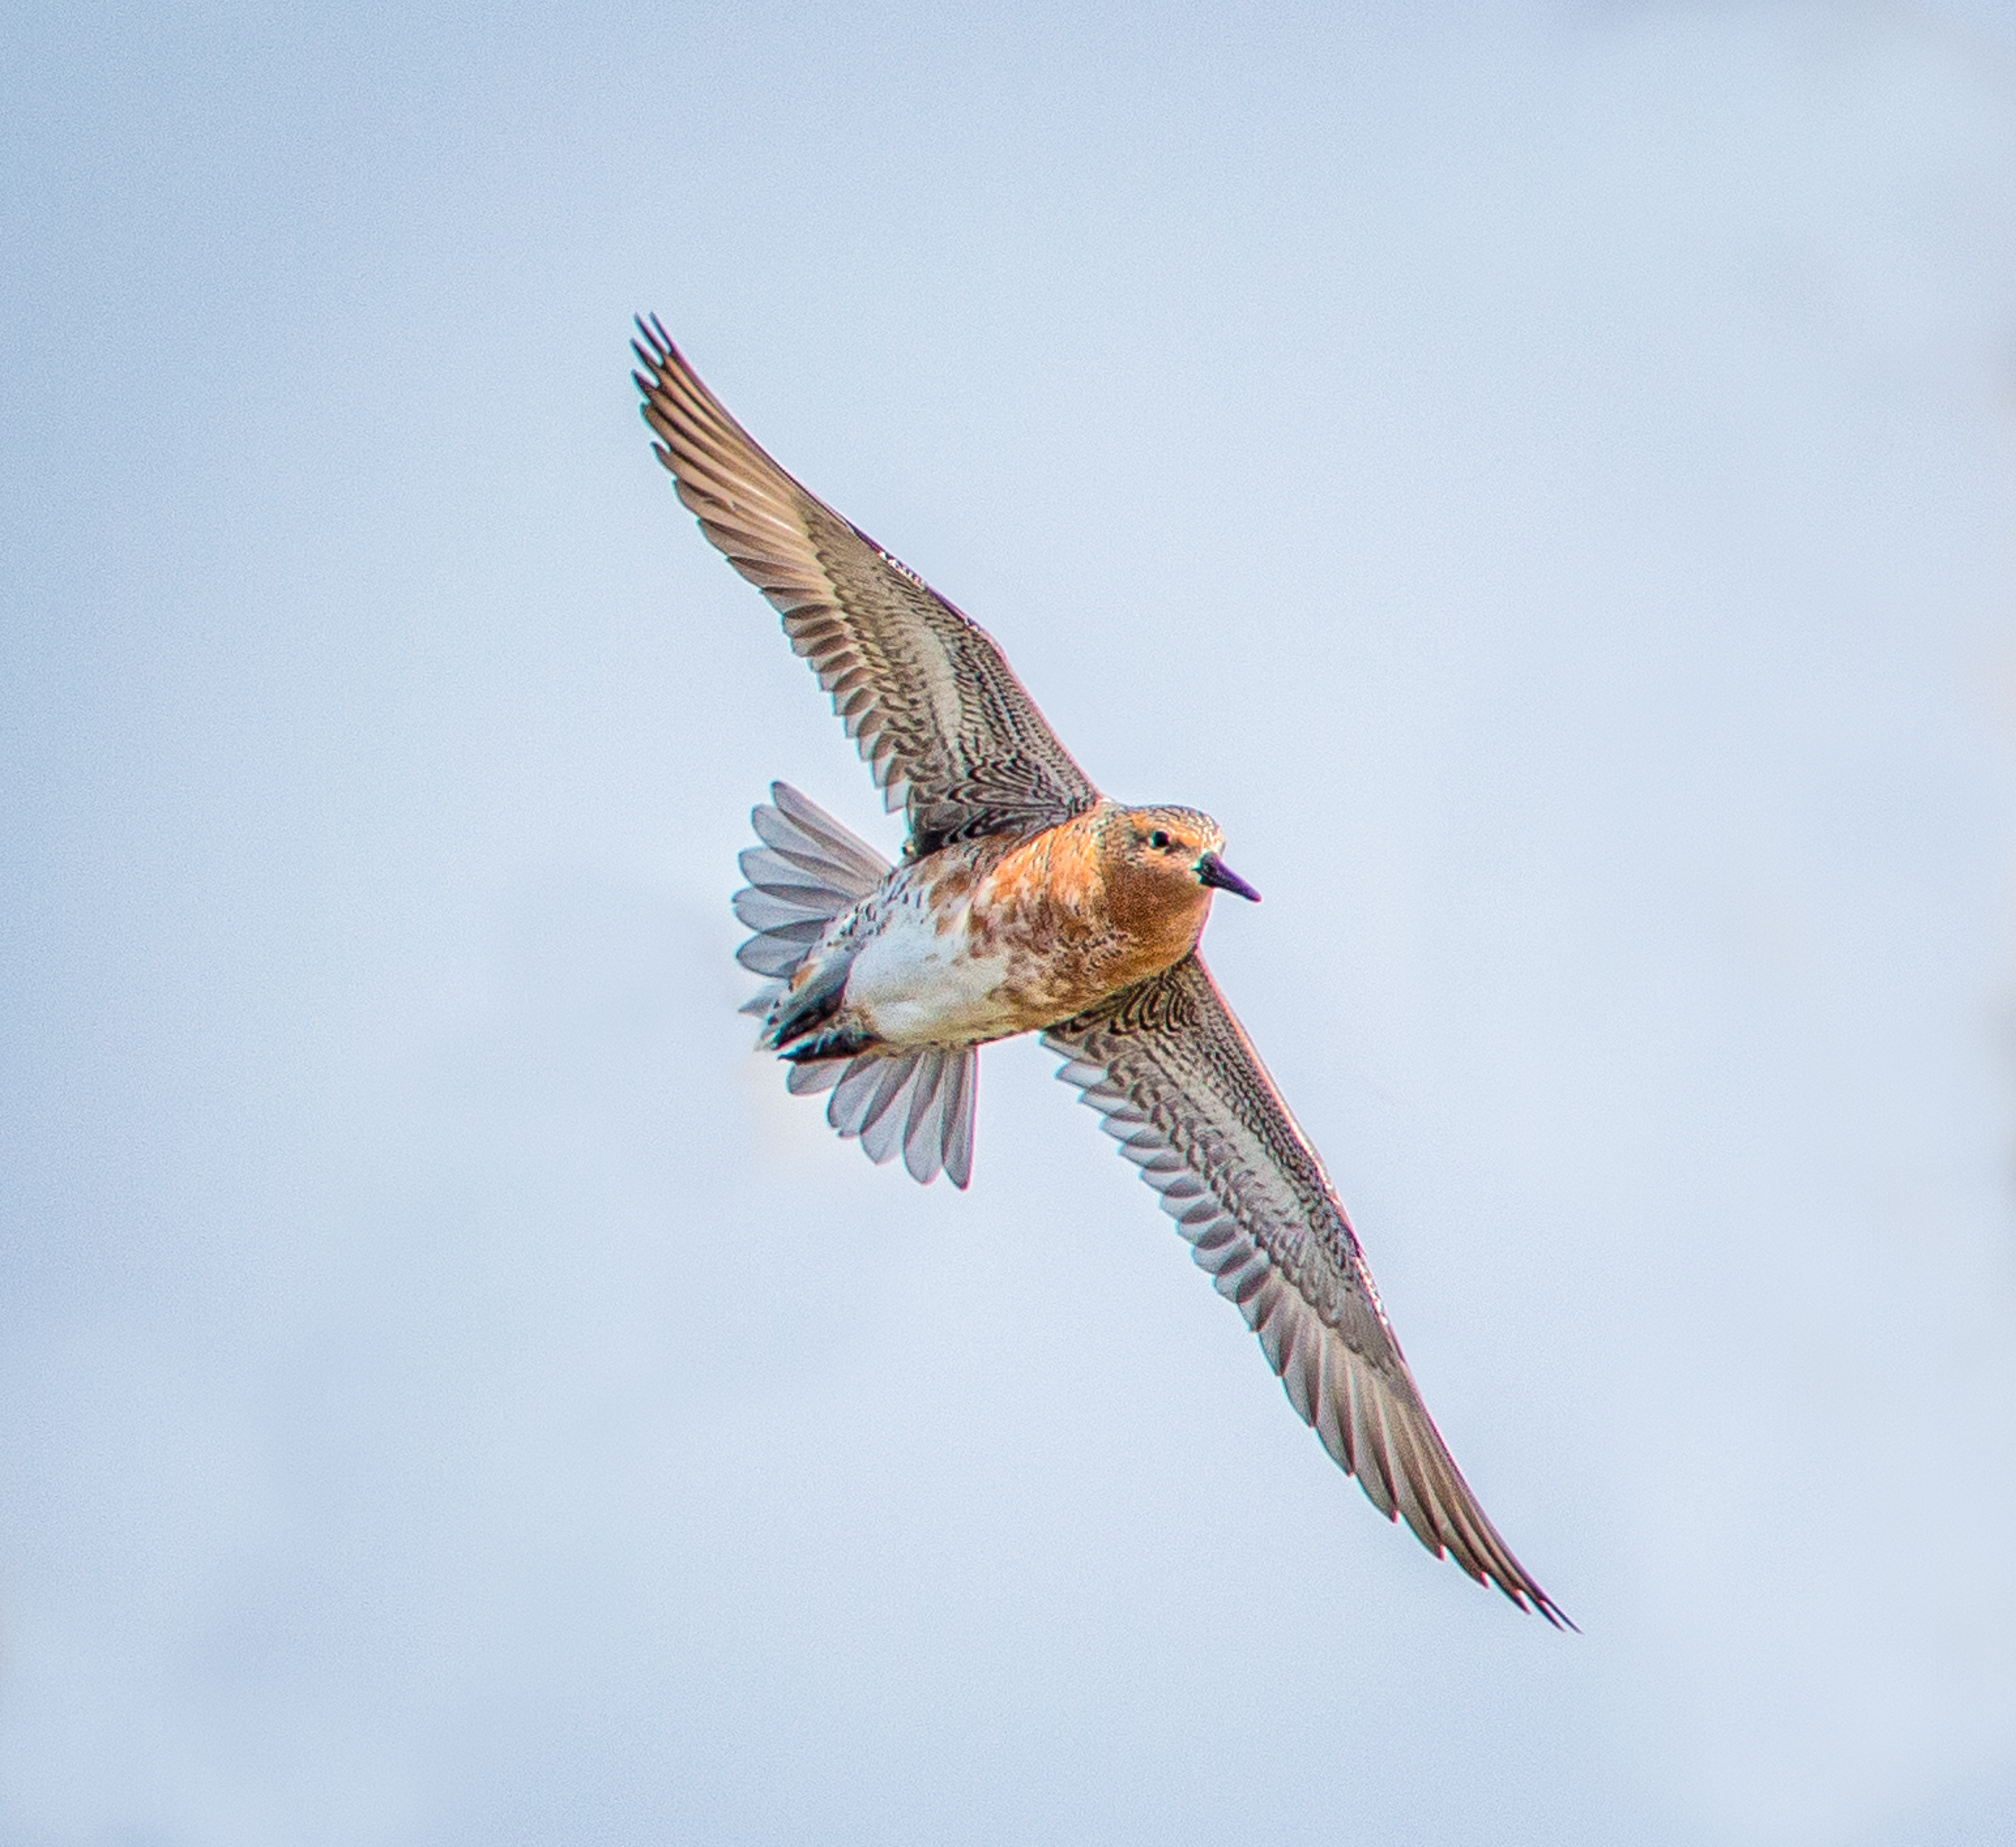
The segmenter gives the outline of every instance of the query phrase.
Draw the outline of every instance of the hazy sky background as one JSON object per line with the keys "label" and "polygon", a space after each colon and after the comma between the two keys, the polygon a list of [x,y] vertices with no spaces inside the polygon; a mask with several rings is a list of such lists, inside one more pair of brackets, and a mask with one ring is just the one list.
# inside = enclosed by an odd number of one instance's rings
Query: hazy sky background
{"label": "hazy sky background", "polygon": [[[1940,1847],[2016,1834],[2016,13],[2009,5],[1517,5],[1111,9],[19,8],[0,23],[0,1840],[8,1847],[441,1847],[503,1842],[1341,1842]],[[1560,1637],[1387,1528],[1294,1417],[1251,1339],[1034,1047],[987,1054],[971,1194],[873,1169],[750,1052],[729,902],[750,804],[782,775],[889,847],[897,834],[768,608],[704,544],[646,449],[624,345],[635,310],[653,308],[760,440],[995,632],[1074,753],[1116,795],[1208,807],[1265,907],[1220,907],[1211,959],[1348,1198],[1431,1408],[1511,1544],[1586,1633]]]}

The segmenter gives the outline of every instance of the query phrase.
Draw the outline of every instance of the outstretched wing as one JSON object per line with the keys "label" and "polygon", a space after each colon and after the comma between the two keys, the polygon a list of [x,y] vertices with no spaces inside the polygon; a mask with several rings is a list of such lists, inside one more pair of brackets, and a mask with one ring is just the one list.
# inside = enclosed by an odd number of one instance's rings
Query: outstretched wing
{"label": "outstretched wing", "polygon": [[1201,960],[1193,954],[1173,968],[1044,1033],[1044,1044],[1069,1060],[1059,1075],[1078,1087],[1152,1188],[1221,1292],[1240,1306],[1297,1410],[1388,1519],[1402,1515],[1424,1545],[1560,1626],[1568,1620],[1514,1558],[1478,1504],[1431,1418],[1384,1312],[1355,1234],[1317,1154],[1298,1126]]}
{"label": "outstretched wing", "polygon": [[657,439],[654,449],[708,538],[779,611],[794,650],[809,660],[892,808],[906,807],[913,859],[956,839],[1039,831],[1094,805],[1099,794],[1054,735],[990,637],[891,556],[801,487],[757,445],[698,379],[654,318],[638,323],[643,415]]}

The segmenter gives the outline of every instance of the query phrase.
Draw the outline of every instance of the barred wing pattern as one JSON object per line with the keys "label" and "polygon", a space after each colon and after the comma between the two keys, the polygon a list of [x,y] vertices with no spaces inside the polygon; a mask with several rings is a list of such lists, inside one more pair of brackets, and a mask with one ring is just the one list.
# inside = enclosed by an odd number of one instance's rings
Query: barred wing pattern
{"label": "barred wing pattern", "polygon": [[1402,1516],[1431,1553],[1449,1555],[1475,1580],[1495,1582],[1514,1603],[1563,1626],[1568,1619],[1520,1566],[1477,1503],[1429,1415],[1384,1312],[1354,1233],[1317,1153],[1298,1126],[1200,958],[1193,954],[1172,968],[1045,1033],[1044,1044],[1067,1059],[1059,1076],[1079,1090],[1151,1187],[1222,1294],[1238,1305],[1298,1412],[1388,1519]]}
{"label": "barred wing pattern", "polygon": [[953,841],[995,833],[1034,833],[1094,805],[1098,792],[1057,740],[990,637],[891,556],[801,486],[760,448],[698,379],[656,320],[638,322],[643,415],[657,440],[653,448],[707,537],[779,611],[794,651],[809,661],[892,809],[906,808],[913,860]]}

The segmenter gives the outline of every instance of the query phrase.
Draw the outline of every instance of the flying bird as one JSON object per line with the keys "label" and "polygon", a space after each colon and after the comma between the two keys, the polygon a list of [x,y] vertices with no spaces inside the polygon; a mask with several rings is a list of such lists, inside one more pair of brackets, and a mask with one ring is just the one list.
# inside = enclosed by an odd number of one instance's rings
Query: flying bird
{"label": "flying bird", "polygon": [[1102,794],[1054,735],[992,638],[881,547],[804,488],[756,444],[700,382],[655,318],[638,322],[636,379],[656,453],[707,537],[778,611],[794,651],[808,660],[908,835],[897,865],[782,782],[751,816],[761,844],[743,852],[736,915],[754,932],[737,956],[764,983],[745,1010],[761,1016],[761,1043],[784,1059],[793,1094],[829,1093],[828,1122],[881,1163],[900,1156],[916,1180],[970,1179],[978,1047],[988,1041],[1035,1031],[1147,1183],[1220,1292],[1237,1305],[1298,1414],[1388,1520],[1403,1517],[1424,1547],[1560,1626],[1568,1619],[1517,1562],[1481,1509],[1424,1407],[1337,1191],[1197,950],[1215,892],[1260,897],[1225,861],[1219,825],[1195,809],[1121,805]]}

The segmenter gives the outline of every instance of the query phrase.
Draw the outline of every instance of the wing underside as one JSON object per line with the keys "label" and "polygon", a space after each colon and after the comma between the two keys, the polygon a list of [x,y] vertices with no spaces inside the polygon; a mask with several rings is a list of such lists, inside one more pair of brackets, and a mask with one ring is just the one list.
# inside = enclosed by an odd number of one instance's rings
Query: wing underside
{"label": "wing underside", "polygon": [[1403,1518],[1426,1547],[1561,1626],[1568,1619],[1518,1563],[1484,1513],[1433,1423],[1386,1318],[1356,1238],[1325,1172],[1199,958],[1193,954],[1171,970],[1045,1033],[1045,1044],[1068,1060],[1059,1075],[1078,1089],[1150,1186],[1219,1291],[1240,1308],[1298,1414],[1388,1518]]}
{"label": "wing underside", "polygon": [[1098,792],[1061,745],[989,636],[894,558],[800,485],[756,444],[704,386],[655,320],[639,323],[637,380],[657,453],[707,537],[779,611],[793,648],[811,664],[891,807],[905,810],[913,859],[958,839],[1040,831],[1093,805]]}

